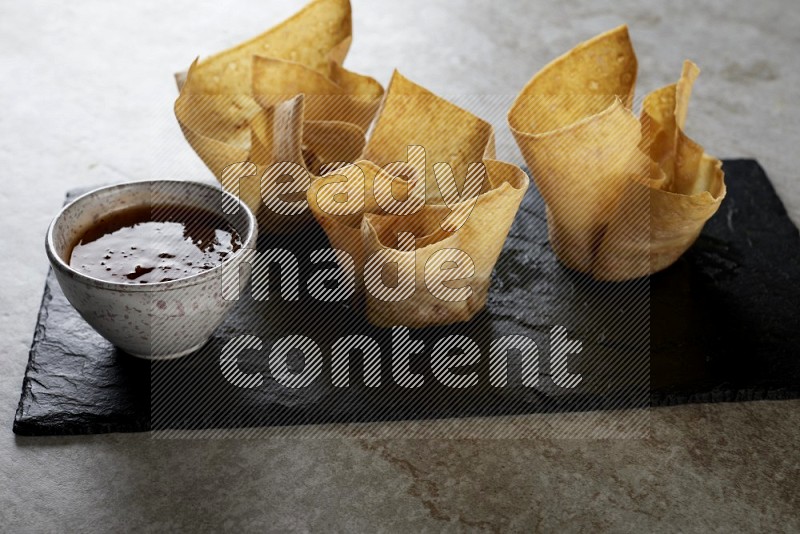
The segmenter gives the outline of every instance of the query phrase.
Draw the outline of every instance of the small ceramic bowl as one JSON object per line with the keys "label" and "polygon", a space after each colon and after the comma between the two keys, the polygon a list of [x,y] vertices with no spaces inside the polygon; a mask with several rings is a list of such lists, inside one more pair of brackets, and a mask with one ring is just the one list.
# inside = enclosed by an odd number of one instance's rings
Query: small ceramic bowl
{"label": "small ceramic bowl", "polygon": [[[240,289],[248,282],[250,269],[244,269],[239,276],[239,266],[256,247],[257,225],[254,215],[243,202],[214,186],[193,182],[163,180],[125,183],[97,189],[80,197],[62,209],[52,222],[47,232],[46,243],[47,255],[65,296],[87,322],[106,339],[124,351],[134,356],[150,359],[176,358],[193,352],[205,344],[236,302],[236,298],[222,291],[224,274],[228,278],[235,272],[239,278]],[[242,248],[219,265],[201,273],[172,281],[146,284],[114,283],[91,277],[70,267],[67,255],[86,229],[103,216],[124,208],[175,204],[207,210],[224,216],[241,237]]]}

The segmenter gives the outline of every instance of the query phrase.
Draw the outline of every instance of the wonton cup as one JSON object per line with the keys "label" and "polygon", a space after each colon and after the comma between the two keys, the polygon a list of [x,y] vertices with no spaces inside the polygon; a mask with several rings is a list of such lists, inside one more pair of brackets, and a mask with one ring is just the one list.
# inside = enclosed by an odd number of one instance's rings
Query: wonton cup
{"label": "wonton cup", "polygon": [[[256,212],[263,231],[286,231],[297,227],[298,217],[275,213],[264,208],[262,200],[273,194],[280,176],[276,174],[273,179],[261,180],[262,173],[275,163],[289,162],[304,168],[314,177],[329,163],[355,161],[363,151],[366,132],[379,106],[384,90],[374,79],[348,71],[342,65],[351,41],[351,12],[349,0],[313,0],[303,9],[279,25],[237,46],[191,65],[188,72],[175,75],[181,93],[175,103],[175,113],[188,142],[225,188],[240,197]],[[244,165],[229,169],[233,163],[251,161],[256,167]]]}
{"label": "wonton cup", "polygon": [[[307,195],[312,212],[328,236],[333,248],[348,253],[339,255],[341,267],[354,270],[358,294],[364,297],[368,321],[379,326],[403,325],[413,327],[447,324],[469,320],[484,307],[493,269],[528,184],[528,177],[518,166],[496,160],[491,125],[417,85],[395,72],[373,133],[361,161],[335,170],[313,181]],[[370,262],[380,257],[399,266],[390,274]],[[393,300],[387,287],[407,288],[407,298]],[[413,241],[400,241],[400,233],[413,233]]]}
{"label": "wonton cup", "polygon": [[640,120],[631,111],[638,64],[625,25],[586,41],[547,65],[528,82],[508,112],[508,122],[546,204],[549,238],[557,258],[566,266],[606,281],[628,280],[652,274],[671,265],[694,243],[706,221],[716,212],[726,193],[720,160],[709,155],[683,132],[692,85],[700,70],[687,60],[679,82],[650,93],[644,100]]}

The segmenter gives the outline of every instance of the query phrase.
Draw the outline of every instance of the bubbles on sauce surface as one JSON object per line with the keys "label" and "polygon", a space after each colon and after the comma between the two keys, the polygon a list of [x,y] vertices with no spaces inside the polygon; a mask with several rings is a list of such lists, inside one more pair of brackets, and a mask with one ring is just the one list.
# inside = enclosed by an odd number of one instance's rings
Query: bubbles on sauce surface
{"label": "bubbles on sauce surface", "polygon": [[73,268],[92,277],[112,282],[142,284],[172,281],[204,272],[222,263],[227,257],[241,248],[242,244],[239,235],[226,219],[207,210],[175,205],[131,208],[112,213],[100,219],[86,231],[72,249],[69,263]]}

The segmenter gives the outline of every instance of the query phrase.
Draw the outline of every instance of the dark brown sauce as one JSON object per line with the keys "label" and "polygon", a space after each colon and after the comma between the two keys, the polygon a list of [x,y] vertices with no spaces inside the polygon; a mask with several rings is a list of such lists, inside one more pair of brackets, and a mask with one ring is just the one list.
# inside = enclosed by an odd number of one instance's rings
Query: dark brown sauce
{"label": "dark brown sauce", "polygon": [[242,247],[240,236],[226,219],[207,210],[177,205],[166,205],[155,207],[146,206],[130,208],[108,214],[87,229],[71,250],[69,264],[78,271],[89,276],[111,282],[137,284],[165,282],[199,274],[220,264]]}

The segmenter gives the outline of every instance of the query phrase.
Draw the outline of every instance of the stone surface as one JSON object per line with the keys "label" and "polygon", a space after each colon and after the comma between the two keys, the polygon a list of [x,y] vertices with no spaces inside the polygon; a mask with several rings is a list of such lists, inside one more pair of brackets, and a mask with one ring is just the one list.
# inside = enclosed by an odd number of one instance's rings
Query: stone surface
{"label": "stone surface", "polygon": [[[353,437],[351,427],[327,428],[326,439],[282,437],[249,441],[215,440],[160,440],[146,434],[53,438],[17,438],[10,432],[47,268],[42,242],[46,227],[69,188],[121,180],[166,177],[209,178],[209,174],[183,139],[170,108],[176,92],[171,74],[186,67],[195,56],[208,54],[258,32],[301,6],[302,0],[217,3],[164,2],[108,3],[99,0],[67,4],[38,0],[0,5],[0,95],[5,105],[0,116],[0,162],[4,175],[0,196],[3,248],[15,251],[0,256],[6,280],[0,287],[0,330],[4,339],[0,368],[0,419],[8,430],[0,435],[0,525],[9,530],[80,531],[252,528],[316,530],[520,530],[709,531],[798,531],[800,401],[784,401],[684,406],[650,411],[650,437],[636,440],[505,439],[501,440],[376,440]],[[800,222],[799,156],[796,147],[800,125],[800,61],[797,54],[800,13],[790,0],[752,2],[728,0],[713,3],[568,0],[561,2],[511,0],[502,4],[472,0],[398,2],[355,0],[355,44],[346,65],[386,82],[395,65],[415,81],[446,95],[461,95],[464,104],[492,120],[501,134],[506,106],[532,73],[577,42],[625,21],[629,23],[640,60],[640,93],[676,80],[682,59],[691,57],[704,69],[693,96],[687,129],[712,152],[721,157],[756,157],[763,164],[795,222]],[[510,429],[552,424],[553,416],[533,415],[500,421]],[[595,414],[580,414],[569,420],[583,427],[603,426]],[[519,162],[517,150],[501,135],[498,146],[504,156]],[[423,426],[447,435],[453,422],[438,422]]]}
{"label": "stone surface", "polygon": [[[417,419],[644,407],[678,403],[790,398],[800,396],[800,363],[795,354],[800,341],[800,319],[791,304],[800,300],[800,237],[759,165],[751,160],[727,161],[724,168],[730,184],[725,203],[690,251],[669,269],[651,278],[616,284],[598,283],[562,268],[548,246],[543,202],[535,189],[528,190],[497,265],[487,309],[467,324],[412,330],[410,336],[425,343],[426,349],[412,359],[412,369],[424,377],[423,387],[409,390],[398,386],[384,372],[380,386],[372,391],[363,386],[363,366],[353,357],[347,389],[331,385],[331,347],[335,339],[354,334],[367,335],[381,344],[384,371],[393,367],[390,330],[373,328],[357,317],[349,303],[320,303],[301,290],[299,302],[256,302],[246,293],[209,343],[195,354],[175,361],[148,363],[127,356],[95,333],[70,305],[50,273],[14,428],[19,435],[76,434],[116,431],[235,428],[320,422],[404,421]],[[254,390],[240,389],[224,379],[220,362],[225,342],[244,334],[258,336],[268,349],[282,336],[300,334],[313,340],[322,350],[324,372],[309,387],[289,389],[270,379]],[[462,391],[444,386],[431,374],[431,349],[438,340],[457,333],[475,341],[482,352],[481,364],[469,366],[480,374],[478,384]],[[508,386],[500,389],[489,384],[488,367],[489,342],[505,335],[522,335],[538,343],[540,379],[536,387],[522,387],[518,364],[509,358]],[[557,387],[552,379],[548,327],[562,325],[582,346],[580,354],[570,359],[568,371],[582,375],[575,388]],[[290,250],[300,259],[328,243],[323,231],[309,228],[302,238],[265,236],[260,246]],[[239,355],[241,370],[269,375],[264,352]],[[494,438],[498,432],[488,429],[483,435]],[[300,279],[310,279],[303,266]],[[279,285],[272,281],[273,296]]]}

